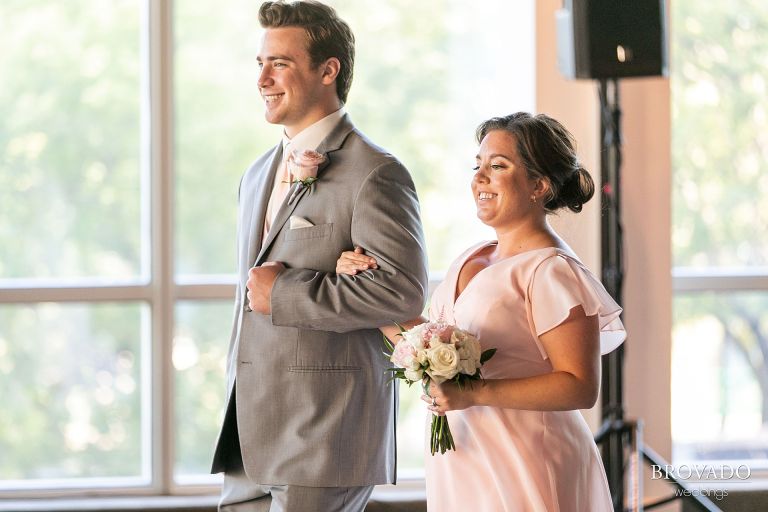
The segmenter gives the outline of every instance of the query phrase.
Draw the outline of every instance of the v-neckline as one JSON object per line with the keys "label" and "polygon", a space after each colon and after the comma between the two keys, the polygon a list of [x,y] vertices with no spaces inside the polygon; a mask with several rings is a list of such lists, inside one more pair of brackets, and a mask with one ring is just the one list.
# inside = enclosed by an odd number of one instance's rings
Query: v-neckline
{"label": "v-neckline", "polygon": [[521,252],[501,259],[481,269],[469,280],[460,293],[457,288],[460,274],[469,259],[476,255],[482,250],[492,245],[498,245],[498,241],[490,241],[483,244],[472,251],[460,262],[453,278],[452,289],[452,305],[455,307],[461,297],[464,296],[467,290],[470,286],[478,277],[483,272],[502,263],[530,253],[546,250],[553,250],[559,254],[566,251],[554,246],[542,247]]}

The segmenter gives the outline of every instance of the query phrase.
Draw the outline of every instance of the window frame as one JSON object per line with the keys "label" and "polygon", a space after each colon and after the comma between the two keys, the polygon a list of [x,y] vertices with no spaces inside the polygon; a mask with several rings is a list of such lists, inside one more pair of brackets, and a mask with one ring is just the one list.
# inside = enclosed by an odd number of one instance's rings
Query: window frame
{"label": "window frame", "polygon": [[0,498],[40,497],[41,490],[49,497],[91,495],[180,495],[218,492],[218,485],[204,482],[187,484],[178,482],[174,475],[175,456],[174,371],[172,356],[176,303],[182,300],[232,300],[235,292],[235,276],[202,276],[198,279],[187,276],[180,283],[174,273],[174,170],[173,0],[145,0],[140,3],[140,49],[141,61],[140,114],[141,126],[140,183],[142,254],[141,277],[120,281],[91,278],[60,280],[10,279],[1,281],[0,304],[80,303],[84,304],[138,302],[149,308],[148,332],[143,333],[141,359],[142,365],[141,446],[144,475],[133,477],[75,478],[0,481]]}
{"label": "window frame", "polygon": [[[672,268],[672,292],[674,297],[710,292],[716,293],[727,292],[768,292],[768,268],[759,267],[727,268],[710,268],[706,269],[680,266]],[[745,459],[729,460],[704,460],[701,464],[715,465],[720,463],[729,464],[734,466],[740,463],[746,463],[751,471],[748,484],[732,481],[713,481],[688,479],[687,482],[696,486],[701,489],[737,491],[754,490],[762,490],[768,488],[768,468],[761,465],[754,467],[750,464],[753,459]],[[688,464],[689,460],[682,463]],[[677,464],[674,460],[671,464]],[[695,463],[699,461],[689,461]]]}

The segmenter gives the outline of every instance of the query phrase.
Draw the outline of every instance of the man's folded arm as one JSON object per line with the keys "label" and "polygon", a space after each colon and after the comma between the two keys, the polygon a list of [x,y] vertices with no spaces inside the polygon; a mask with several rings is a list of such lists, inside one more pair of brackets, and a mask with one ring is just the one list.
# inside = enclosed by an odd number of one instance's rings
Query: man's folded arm
{"label": "man's folded arm", "polygon": [[377,327],[414,318],[422,313],[426,298],[428,281],[425,246],[415,188],[408,172],[395,160],[373,170],[361,188],[355,203],[351,234],[354,245],[364,248],[368,254],[376,258],[379,268],[351,276],[305,269],[286,269],[278,277],[273,286],[271,296],[272,323],[276,325],[341,332]]}

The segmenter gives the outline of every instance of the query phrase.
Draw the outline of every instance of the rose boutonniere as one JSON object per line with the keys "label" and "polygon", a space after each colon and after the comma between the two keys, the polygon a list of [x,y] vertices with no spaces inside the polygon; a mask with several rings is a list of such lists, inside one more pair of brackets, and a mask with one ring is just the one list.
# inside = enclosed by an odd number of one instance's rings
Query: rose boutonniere
{"label": "rose boutonniere", "polygon": [[327,160],[325,155],[313,150],[306,150],[300,151],[296,149],[290,152],[287,159],[287,165],[290,176],[289,184],[299,183],[304,187],[309,187],[311,191],[317,179],[318,167]]}

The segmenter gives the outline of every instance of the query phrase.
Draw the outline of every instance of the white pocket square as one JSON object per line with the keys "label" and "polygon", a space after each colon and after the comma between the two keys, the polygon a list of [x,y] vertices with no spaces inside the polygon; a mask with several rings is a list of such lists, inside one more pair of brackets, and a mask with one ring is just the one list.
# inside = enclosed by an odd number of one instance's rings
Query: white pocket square
{"label": "white pocket square", "polygon": [[289,229],[293,229],[311,227],[315,226],[309,221],[301,217],[295,216],[291,216],[289,219]]}

